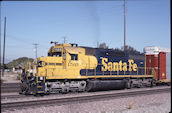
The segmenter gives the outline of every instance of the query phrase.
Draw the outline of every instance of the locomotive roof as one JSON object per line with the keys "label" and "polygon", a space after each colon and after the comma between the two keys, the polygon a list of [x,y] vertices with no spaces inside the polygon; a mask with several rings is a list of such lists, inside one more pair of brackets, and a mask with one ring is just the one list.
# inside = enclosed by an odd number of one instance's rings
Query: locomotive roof
{"label": "locomotive roof", "polygon": [[68,51],[71,53],[76,54],[78,54],[78,52],[84,51],[80,48],[84,48],[85,50],[85,54],[90,55],[94,55],[99,54],[103,55],[118,56],[130,56],[128,55],[133,56],[141,56],[139,55],[143,56],[144,54],[137,51],[128,51],[124,52],[124,51],[119,49],[115,49],[111,48],[113,49],[96,48],[84,46],[77,46],[76,44],[75,48],[72,44],[55,44],[55,46],[51,46],[51,47],[48,52],[48,53],[53,52],[54,48],[61,47],[59,46],[63,47],[62,46]]}
{"label": "locomotive roof", "polygon": [[83,48],[77,47],[64,47],[65,50],[72,54],[76,54],[81,53],[83,52]]}
{"label": "locomotive roof", "polygon": [[139,56],[143,56],[144,54],[145,53],[141,53],[137,51],[127,51],[125,52],[119,49],[111,49],[97,48],[83,46],[79,46],[86,49],[86,54],[95,54],[96,51],[98,51],[103,54],[106,55],[108,53],[110,55],[114,55],[114,56],[118,54],[118,55],[127,56],[135,56],[135,55]]}

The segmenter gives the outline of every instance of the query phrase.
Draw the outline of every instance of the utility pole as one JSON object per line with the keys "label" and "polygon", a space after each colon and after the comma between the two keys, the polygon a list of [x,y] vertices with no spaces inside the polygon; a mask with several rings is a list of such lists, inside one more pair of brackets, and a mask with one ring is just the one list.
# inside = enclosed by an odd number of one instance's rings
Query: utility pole
{"label": "utility pole", "polygon": [[4,37],[3,50],[3,63],[2,72],[2,76],[4,76],[4,72],[5,64],[4,66],[5,56],[5,43],[6,31],[6,17],[5,15],[4,22]]}
{"label": "utility pole", "polygon": [[126,50],[126,11],[125,13],[126,9],[126,0],[124,0],[124,53]]}
{"label": "utility pole", "polygon": [[64,37],[64,44],[66,41],[66,37]]}
{"label": "utility pole", "polygon": [[97,40],[97,48],[99,48],[99,42]]}
{"label": "utility pole", "polygon": [[35,47],[36,58],[37,60],[37,45],[38,45],[40,44],[35,44],[37,43],[33,44]]}

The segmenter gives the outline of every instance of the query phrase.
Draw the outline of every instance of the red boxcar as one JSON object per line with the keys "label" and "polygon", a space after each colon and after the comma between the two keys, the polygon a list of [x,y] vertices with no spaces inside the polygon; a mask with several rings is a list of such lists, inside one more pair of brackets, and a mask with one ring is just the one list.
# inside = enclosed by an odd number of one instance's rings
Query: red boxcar
{"label": "red boxcar", "polygon": [[166,52],[169,52],[169,50],[165,48],[155,47],[147,47],[145,48],[144,49],[146,56],[146,66],[147,68],[146,73],[148,74],[150,70],[150,68],[154,68],[155,69],[156,77],[155,76],[156,80],[161,80],[166,79]]}

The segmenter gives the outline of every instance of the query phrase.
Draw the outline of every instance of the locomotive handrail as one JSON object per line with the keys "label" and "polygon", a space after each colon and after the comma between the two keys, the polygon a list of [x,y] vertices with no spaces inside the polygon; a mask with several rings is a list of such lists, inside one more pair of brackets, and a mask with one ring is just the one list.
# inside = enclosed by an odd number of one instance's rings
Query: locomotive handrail
{"label": "locomotive handrail", "polygon": [[86,77],[88,74],[87,63],[86,66]]}
{"label": "locomotive handrail", "polygon": [[[96,68],[94,70],[94,75],[96,75]],[[96,65],[94,66],[96,67]]]}

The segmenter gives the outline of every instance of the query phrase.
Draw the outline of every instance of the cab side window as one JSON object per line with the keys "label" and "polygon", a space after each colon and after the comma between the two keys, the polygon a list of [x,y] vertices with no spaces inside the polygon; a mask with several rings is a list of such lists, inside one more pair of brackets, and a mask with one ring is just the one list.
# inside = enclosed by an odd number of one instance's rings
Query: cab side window
{"label": "cab side window", "polygon": [[78,54],[70,54],[71,58],[71,60],[78,60]]}
{"label": "cab side window", "polygon": [[61,57],[62,56],[61,52],[55,52],[51,53],[48,53],[48,56]]}

